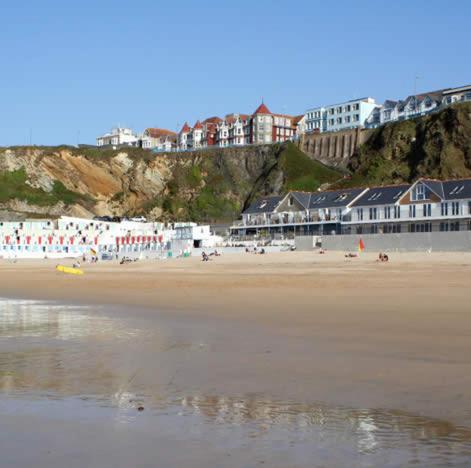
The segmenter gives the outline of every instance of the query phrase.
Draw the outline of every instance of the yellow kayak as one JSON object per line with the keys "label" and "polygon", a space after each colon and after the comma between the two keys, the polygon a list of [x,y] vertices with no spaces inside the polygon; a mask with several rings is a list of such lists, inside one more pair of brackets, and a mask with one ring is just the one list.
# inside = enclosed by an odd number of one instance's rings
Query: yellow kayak
{"label": "yellow kayak", "polygon": [[57,265],[56,268],[57,271],[62,272],[67,274],[78,275],[83,275],[84,273],[84,271],[80,269],[71,267],[67,267],[62,265]]}

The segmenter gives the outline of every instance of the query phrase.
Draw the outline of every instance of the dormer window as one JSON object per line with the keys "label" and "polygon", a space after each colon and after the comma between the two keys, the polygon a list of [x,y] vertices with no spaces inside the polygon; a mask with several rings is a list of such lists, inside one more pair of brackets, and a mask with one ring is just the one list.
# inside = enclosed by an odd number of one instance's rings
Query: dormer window
{"label": "dormer window", "polygon": [[412,200],[415,201],[419,201],[426,200],[426,193],[425,186],[422,184],[418,184],[414,189],[412,192]]}

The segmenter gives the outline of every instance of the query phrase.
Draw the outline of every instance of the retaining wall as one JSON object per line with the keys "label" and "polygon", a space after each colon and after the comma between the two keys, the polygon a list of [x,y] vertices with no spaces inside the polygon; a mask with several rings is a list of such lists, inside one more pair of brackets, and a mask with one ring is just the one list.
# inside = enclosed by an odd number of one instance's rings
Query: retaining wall
{"label": "retaining wall", "polygon": [[[383,234],[349,235],[334,235],[322,237],[322,248],[329,250],[346,251],[353,251],[357,250],[360,237],[365,245],[365,251],[383,251],[387,252],[402,251],[471,251],[471,231],[460,231],[458,232],[441,232],[419,233]],[[296,250],[314,250],[316,236],[297,236],[295,239]]]}

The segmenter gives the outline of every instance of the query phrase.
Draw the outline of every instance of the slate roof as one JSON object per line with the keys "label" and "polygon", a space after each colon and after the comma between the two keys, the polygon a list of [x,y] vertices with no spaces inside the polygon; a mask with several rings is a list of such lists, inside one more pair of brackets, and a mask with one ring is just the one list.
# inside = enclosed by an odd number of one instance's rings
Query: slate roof
{"label": "slate roof", "polygon": [[442,199],[444,199],[443,183],[442,181],[427,179],[423,179],[419,182],[421,182],[425,185],[437,195]]}
{"label": "slate roof", "polygon": [[383,205],[390,204],[395,204],[399,199],[411,186],[411,184],[404,184],[400,185],[379,187],[372,187],[364,194],[352,204],[352,207],[365,206]]}
{"label": "slate roof", "polygon": [[269,197],[260,198],[249,206],[242,214],[255,214],[260,213],[273,212],[280,202],[284,197],[278,196],[273,196]]}
{"label": "slate roof", "polygon": [[312,194],[310,199],[309,208],[311,209],[344,207],[348,205],[366,189],[363,188],[353,188],[355,189],[350,189],[331,191],[320,192]]}
{"label": "slate roof", "polygon": [[443,189],[444,195],[445,200],[454,200],[467,198],[471,198],[471,179],[465,179],[461,180],[450,180],[442,182]]}
{"label": "slate roof", "polygon": [[316,194],[314,194],[309,192],[300,192],[294,191],[289,193],[304,207],[302,208],[308,209],[311,197]]}

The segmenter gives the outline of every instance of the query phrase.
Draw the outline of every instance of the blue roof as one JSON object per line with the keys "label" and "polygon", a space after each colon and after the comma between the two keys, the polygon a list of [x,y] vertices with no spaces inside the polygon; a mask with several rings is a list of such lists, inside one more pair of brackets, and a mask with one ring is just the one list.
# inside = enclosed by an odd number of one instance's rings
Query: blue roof
{"label": "blue roof", "polygon": [[400,185],[392,186],[376,187],[372,187],[364,194],[358,199],[354,202],[352,206],[371,206],[376,205],[395,204],[399,199],[411,186],[411,184],[404,184]]}
{"label": "blue roof", "polygon": [[311,195],[309,206],[310,209],[329,208],[338,208],[347,206],[366,189],[362,188],[355,188],[353,189],[348,189],[332,191],[328,191],[316,193]]}
{"label": "blue roof", "polygon": [[251,214],[271,212],[274,211],[282,199],[284,197],[278,196],[273,196],[269,197],[265,197],[257,200],[248,207],[243,213],[246,214]]}

